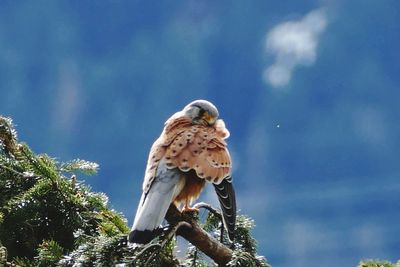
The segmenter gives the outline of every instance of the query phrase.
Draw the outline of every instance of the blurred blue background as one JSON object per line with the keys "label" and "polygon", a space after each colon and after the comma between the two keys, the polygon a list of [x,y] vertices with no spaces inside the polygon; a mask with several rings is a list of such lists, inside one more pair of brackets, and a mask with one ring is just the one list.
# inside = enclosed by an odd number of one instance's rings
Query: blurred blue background
{"label": "blurred blue background", "polygon": [[[394,0],[234,1],[191,0],[187,1],[0,1],[0,114],[12,117],[17,125],[20,139],[28,143],[38,153],[46,152],[62,161],[78,158],[94,161],[100,164],[100,172],[96,176],[84,178],[95,190],[108,193],[111,207],[124,213],[131,222],[139,199],[143,175],[149,149],[162,130],[164,121],[172,114],[194,99],[208,99],[216,104],[231,133],[229,145],[234,161],[234,180],[241,212],[254,218],[257,225],[254,232],[259,244],[259,251],[274,266],[356,266],[361,258],[378,258],[396,260],[400,257],[400,137],[400,52],[400,2]],[[215,203],[213,191],[207,191],[201,199]]]}

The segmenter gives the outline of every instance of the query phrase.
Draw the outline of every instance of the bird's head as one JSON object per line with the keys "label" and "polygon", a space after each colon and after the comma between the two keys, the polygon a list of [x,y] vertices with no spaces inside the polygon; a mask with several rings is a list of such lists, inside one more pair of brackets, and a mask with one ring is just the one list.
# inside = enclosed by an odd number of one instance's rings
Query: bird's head
{"label": "bird's head", "polygon": [[211,102],[204,100],[195,100],[187,105],[183,110],[183,114],[191,119],[193,124],[201,124],[207,126],[209,126],[214,125],[218,118],[219,114],[217,109]]}

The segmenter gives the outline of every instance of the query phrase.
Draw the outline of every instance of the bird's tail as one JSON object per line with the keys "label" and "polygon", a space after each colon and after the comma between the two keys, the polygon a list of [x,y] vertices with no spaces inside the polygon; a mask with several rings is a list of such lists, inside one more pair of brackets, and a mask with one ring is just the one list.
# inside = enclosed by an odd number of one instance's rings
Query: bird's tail
{"label": "bird's tail", "polygon": [[232,180],[231,177],[224,178],[220,184],[214,184],[215,190],[218,196],[223,215],[223,222],[228,232],[228,236],[231,241],[235,240],[234,239],[234,233],[236,221],[236,201],[235,192],[232,184]]}
{"label": "bird's tail", "polygon": [[151,230],[147,230],[141,231],[137,230],[133,230],[129,233],[128,238],[129,243],[146,244],[150,242],[153,239],[159,234],[157,230],[160,229],[161,231],[161,228],[157,228],[159,229]]}

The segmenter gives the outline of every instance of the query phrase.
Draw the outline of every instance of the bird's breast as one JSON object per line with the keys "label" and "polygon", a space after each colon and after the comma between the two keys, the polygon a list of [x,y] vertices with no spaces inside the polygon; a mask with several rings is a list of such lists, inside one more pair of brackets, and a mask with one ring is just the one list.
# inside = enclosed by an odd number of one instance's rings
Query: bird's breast
{"label": "bird's breast", "polygon": [[182,176],[181,179],[184,184],[181,189],[179,193],[174,200],[175,203],[178,204],[185,201],[192,201],[198,198],[198,197],[202,191],[205,185],[205,180],[203,179],[198,178],[194,170],[192,170],[188,172],[182,172]]}

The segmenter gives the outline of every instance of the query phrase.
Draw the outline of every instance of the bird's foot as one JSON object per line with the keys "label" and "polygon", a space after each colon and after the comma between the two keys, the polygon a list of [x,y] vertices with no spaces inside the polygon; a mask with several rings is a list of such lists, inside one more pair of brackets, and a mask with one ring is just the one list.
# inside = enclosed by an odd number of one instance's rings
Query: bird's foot
{"label": "bird's foot", "polygon": [[194,208],[192,208],[188,206],[184,206],[182,209],[182,212],[187,213],[195,213],[193,212],[198,213],[199,211],[199,209],[197,208],[192,207]]}

